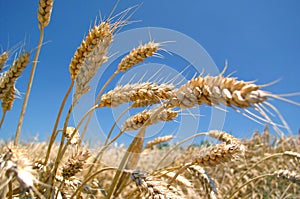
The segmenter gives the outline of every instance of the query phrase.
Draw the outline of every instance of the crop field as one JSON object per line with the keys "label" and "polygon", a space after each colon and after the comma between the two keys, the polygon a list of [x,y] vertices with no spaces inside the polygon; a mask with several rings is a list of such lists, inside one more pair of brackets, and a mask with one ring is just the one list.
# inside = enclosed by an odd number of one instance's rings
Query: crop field
{"label": "crop field", "polygon": [[[171,40],[157,41],[149,36],[149,41],[142,41],[123,56],[111,71],[103,84],[97,84],[97,90],[91,106],[80,115],[77,122],[72,122],[72,116],[84,98],[92,89],[93,80],[100,68],[113,57],[111,47],[121,29],[132,23],[131,18],[140,6],[132,6],[116,14],[117,2],[108,17],[95,20],[76,49],[72,49],[73,55],[68,66],[68,87],[63,96],[58,96],[61,101],[56,113],[53,128],[49,130],[49,139],[42,141],[23,140],[21,134],[28,102],[37,69],[42,62],[39,58],[41,50],[46,45],[44,39],[49,24],[57,22],[50,19],[56,8],[54,0],[39,0],[37,12],[37,25],[39,32],[38,44],[35,49],[27,50],[25,45],[19,44],[12,48],[0,52],[0,97],[2,110],[0,128],[11,125],[7,121],[7,115],[14,110],[14,100],[21,98],[20,116],[17,120],[16,133],[11,141],[2,141],[0,149],[0,198],[45,198],[49,199],[90,198],[149,198],[158,199],[205,198],[209,199],[260,198],[300,198],[300,135],[291,131],[282,114],[272,102],[281,101],[298,108],[300,104],[289,98],[300,93],[275,94],[267,89],[272,83],[261,85],[254,81],[243,80],[229,73],[230,68],[227,62],[218,74],[210,74],[203,71],[194,75],[184,82],[176,81],[180,74],[166,81],[159,74],[159,70],[146,80],[142,77],[136,82],[131,81],[112,87],[111,85],[120,74],[125,74],[151,57],[164,58],[163,54],[168,52],[167,46],[173,44]],[[164,123],[181,123],[176,121],[184,112],[192,116],[198,116],[190,110],[201,106],[216,107],[224,111],[235,111],[242,117],[263,125],[265,129],[261,132],[254,129],[252,135],[247,138],[219,129],[201,132],[197,131],[184,137],[171,134],[154,136],[149,140],[148,131],[153,125]],[[95,147],[91,147],[84,139],[96,111],[111,110],[124,105],[129,106],[116,116],[105,134],[105,140]],[[17,80],[22,77],[24,69],[31,71],[26,90],[19,93]],[[119,140],[123,135],[135,131],[126,145]],[[189,141],[198,139],[202,141],[196,142]],[[132,113],[127,117],[128,112]]]}

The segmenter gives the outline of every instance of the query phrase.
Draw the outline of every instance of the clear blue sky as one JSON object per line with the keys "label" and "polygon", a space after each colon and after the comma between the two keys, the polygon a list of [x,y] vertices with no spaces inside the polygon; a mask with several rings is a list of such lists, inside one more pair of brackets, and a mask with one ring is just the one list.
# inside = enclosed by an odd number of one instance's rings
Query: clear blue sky
{"label": "clear blue sky", "polygon": [[[268,83],[281,78],[280,82],[265,89],[274,93],[288,93],[300,91],[300,69],[299,65],[300,49],[300,4],[299,0],[279,1],[268,1],[264,0],[246,1],[230,0],[226,1],[162,1],[158,0],[146,1],[121,1],[115,13],[137,4],[143,3],[130,20],[142,20],[121,29],[123,31],[141,27],[157,27],[166,28],[183,33],[201,44],[221,71],[226,60],[230,61],[227,74],[236,71],[233,75],[243,80],[256,80],[260,84]],[[86,1],[76,0],[60,1],[55,1],[50,25],[45,29],[45,44],[42,49],[23,126],[21,137],[25,139],[30,139],[38,133],[41,139],[49,138],[59,106],[70,82],[68,66],[74,52],[96,17],[100,14],[105,18],[110,14],[115,2],[107,0],[90,0]],[[19,42],[26,40],[26,49],[31,50],[36,47],[39,33],[36,15],[38,1],[24,1],[18,0],[12,1],[0,0],[0,43],[2,50],[9,49]],[[232,110],[228,112],[223,129],[241,137],[249,136],[255,129],[262,130],[262,126],[236,113]],[[7,113],[6,119],[0,132],[2,138],[12,138],[15,132],[23,99],[16,99],[13,110]],[[278,101],[272,101],[286,119],[293,132],[298,132],[299,125],[300,107]],[[31,66],[29,66],[17,83],[17,88],[21,93],[25,93]],[[184,62],[173,61],[171,56],[165,55],[161,62],[178,69],[178,64],[187,64]],[[202,123],[198,130],[203,131],[207,130],[209,119]],[[111,124],[102,117],[104,123],[104,129],[108,128]],[[300,96],[290,98],[300,103]],[[204,112],[205,117],[210,118],[210,111]],[[103,116],[106,110],[99,110],[98,114]],[[206,106],[202,109],[211,109]],[[104,78],[109,78],[107,73]],[[158,58],[154,61],[160,62]],[[113,54],[118,52],[109,52]]]}

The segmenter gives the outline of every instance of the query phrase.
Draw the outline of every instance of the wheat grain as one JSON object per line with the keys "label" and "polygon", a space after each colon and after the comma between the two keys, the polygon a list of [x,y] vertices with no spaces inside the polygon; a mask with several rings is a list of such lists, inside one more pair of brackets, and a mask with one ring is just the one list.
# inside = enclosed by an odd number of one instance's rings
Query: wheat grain
{"label": "wheat grain", "polygon": [[125,121],[123,127],[123,131],[125,131],[136,130],[140,128],[145,124],[147,120],[152,119],[146,124],[149,125],[157,123],[161,121],[171,121],[175,116],[176,118],[178,114],[177,112],[172,110],[173,109],[164,109],[155,116],[156,117],[151,118],[154,113],[155,115],[155,110],[151,110],[147,111],[145,110],[142,112],[132,116]]}
{"label": "wheat grain", "polygon": [[38,16],[39,26],[44,27],[45,27],[49,24],[53,7],[54,0],[40,0],[39,3],[38,7],[38,11],[37,16]]}
{"label": "wheat grain", "polygon": [[120,105],[120,104],[132,101],[138,103],[133,106],[137,107],[146,102],[148,105],[157,103],[161,101],[161,100],[168,99],[172,98],[174,95],[174,85],[170,84],[161,84],[159,85],[155,83],[145,82],[146,83],[127,84],[124,86],[119,86],[105,94],[101,98],[99,106],[102,107],[115,107]]}
{"label": "wheat grain", "polygon": [[161,143],[166,142],[174,138],[174,136],[172,135],[165,135],[167,136],[159,137],[155,138],[155,139],[148,142],[147,143],[145,148],[148,149],[146,148],[151,148],[156,145]]}
{"label": "wheat grain", "polygon": [[124,57],[118,65],[118,69],[116,70],[124,72],[131,68],[131,67],[140,63],[144,61],[144,59],[151,56],[156,53],[159,48],[159,45],[160,47],[161,43],[156,43],[152,41],[149,42],[143,45],[141,45],[131,51],[129,54]]}

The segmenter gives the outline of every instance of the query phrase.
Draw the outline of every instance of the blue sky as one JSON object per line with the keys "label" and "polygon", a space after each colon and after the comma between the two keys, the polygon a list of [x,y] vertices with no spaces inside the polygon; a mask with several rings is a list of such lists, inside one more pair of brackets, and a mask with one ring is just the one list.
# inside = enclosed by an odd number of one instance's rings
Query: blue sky
{"label": "blue sky", "polygon": [[[140,21],[124,27],[121,31],[131,30],[136,28],[151,27],[167,28],[184,34],[198,42],[207,52],[221,71],[227,59],[229,63],[227,74],[235,71],[234,75],[243,80],[256,80],[260,84],[268,83],[278,79],[282,79],[277,83],[265,89],[271,92],[279,94],[296,92],[300,91],[299,67],[300,47],[300,2],[296,0],[285,1],[268,1],[264,0],[244,1],[231,0],[227,1],[161,1],[157,0],[149,1],[125,1],[121,0],[115,12],[115,14],[131,6],[142,4],[131,18],[132,21]],[[60,103],[70,83],[68,66],[74,52],[91,25],[99,14],[104,18],[108,16],[116,2],[107,0],[103,1],[95,0],[82,1],[78,0],[67,1],[55,1],[50,25],[45,30],[45,44],[42,48],[22,131],[21,138],[30,139],[38,133],[41,139],[49,138]],[[9,49],[19,42],[26,41],[25,49],[32,50],[37,46],[39,31],[37,27],[36,13],[38,1],[31,2],[18,0],[14,1],[0,0],[1,25],[0,38],[1,50]],[[223,129],[240,137],[248,137],[255,129],[262,130],[264,127],[236,113],[232,110],[228,110]],[[299,128],[300,107],[276,100],[271,102],[278,108],[289,124],[293,132],[297,133]],[[0,132],[2,138],[12,138],[15,132],[23,99],[16,99],[13,110],[7,113],[6,119]],[[170,56],[162,52],[164,59],[155,59],[149,60],[172,66],[177,70],[189,64],[175,56]],[[208,129],[211,109],[207,107],[201,107],[201,115],[206,115],[196,131],[204,131]],[[17,88],[21,93],[25,93],[31,66],[29,66],[17,83]],[[105,132],[111,124],[106,117],[101,117]],[[107,109],[96,111],[99,116],[106,114]],[[290,99],[300,102],[300,96],[290,97]],[[109,71],[102,76],[106,80],[109,76]],[[124,137],[120,142],[127,141]],[[115,82],[109,87],[112,88]],[[109,52],[113,54],[118,52]]]}

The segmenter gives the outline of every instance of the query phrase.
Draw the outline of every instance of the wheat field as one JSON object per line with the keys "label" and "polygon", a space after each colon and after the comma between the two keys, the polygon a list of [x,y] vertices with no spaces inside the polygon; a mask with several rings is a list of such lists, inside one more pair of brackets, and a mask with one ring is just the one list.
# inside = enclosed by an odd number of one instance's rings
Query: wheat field
{"label": "wheat field", "polygon": [[[41,48],[43,48],[43,38],[51,19],[54,0],[39,0],[37,14],[40,36],[37,48],[31,51],[24,48],[17,53],[6,50],[0,54],[0,96],[2,111],[0,126],[8,125],[5,121],[6,112],[12,111],[15,98],[21,96],[23,103],[16,133],[12,141],[2,142],[0,152],[0,198],[63,198],[151,198],[155,199],[190,198],[226,199],[241,198],[300,198],[300,170],[300,135],[285,134],[283,130],[289,130],[288,124],[277,109],[270,101],[277,100],[299,105],[284,96],[274,94],[268,90],[268,84],[260,85],[253,81],[244,81],[227,73],[227,64],[219,75],[198,74],[181,85],[165,82],[147,81],[119,85],[107,91],[108,85],[120,74],[125,73],[151,56],[159,56],[168,42],[151,40],[142,42],[122,58],[108,80],[101,86],[93,104],[74,127],[70,124],[71,116],[79,101],[90,89],[90,84],[100,67],[110,59],[109,49],[114,41],[114,37],[120,29],[130,23],[129,18],[132,13],[132,7],[114,16],[99,20],[93,25],[75,50],[68,67],[70,83],[57,112],[49,140],[42,142],[33,142],[23,141],[20,137],[24,117],[32,86]],[[240,113],[241,117],[248,117],[266,124],[263,132],[254,131],[250,138],[235,137],[230,133],[218,130],[212,130],[205,132],[196,132],[175,143],[169,143],[176,136],[168,135],[155,137],[149,142],[145,142],[148,126],[163,122],[175,122],[181,111],[205,105],[210,107],[222,105],[233,111]],[[113,125],[107,135],[105,142],[95,148],[91,148],[83,141],[93,113],[97,110],[110,109],[121,106],[123,104],[129,104],[128,110],[139,108],[141,111],[128,117],[119,130]],[[26,92],[23,96],[18,92],[16,82],[26,67],[31,66],[31,72]],[[117,144],[120,137],[129,131],[137,131],[128,146]],[[211,138],[198,144],[185,145],[188,141],[198,137]],[[271,111],[280,119],[279,123],[272,120]],[[68,104],[70,97],[73,101]]]}

